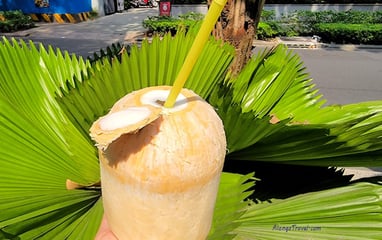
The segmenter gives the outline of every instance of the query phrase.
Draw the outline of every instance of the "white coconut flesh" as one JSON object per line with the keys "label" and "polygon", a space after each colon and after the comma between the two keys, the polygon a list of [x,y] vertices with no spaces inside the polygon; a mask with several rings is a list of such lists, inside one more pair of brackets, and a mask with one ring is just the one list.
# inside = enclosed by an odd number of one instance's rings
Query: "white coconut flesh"
{"label": "white coconut flesh", "polygon": [[[166,100],[169,94],[170,90],[152,90],[142,95],[140,100],[142,104],[146,104],[151,105],[155,107],[163,107],[163,104]],[[174,112],[179,111],[187,107],[187,99],[183,94],[179,94],[173,107],[172,108],[164,109],[169,112]]]}
{"label": "white coconut flesh", "polygon": [[99,123],[101,129],[106,131],[110,131],[115,130],[119,128],[127,127],[142,121],[150,116],[152,112],[150,110],[148,107],[131,107],[124,110],[118,112],[112,113],[101,119]]}

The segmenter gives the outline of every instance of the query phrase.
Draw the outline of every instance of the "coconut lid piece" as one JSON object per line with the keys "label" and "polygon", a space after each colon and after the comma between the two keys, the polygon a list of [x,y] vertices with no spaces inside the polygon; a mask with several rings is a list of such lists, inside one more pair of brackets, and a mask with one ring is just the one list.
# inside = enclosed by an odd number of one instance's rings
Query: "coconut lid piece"
{"label": "coconut lid piece", "polygon": [[127,108],[112,112],[100,118],[94,123],[90,129],[90,134],[93,139],[97,142],[97,146],[104,150],[110,143],[119,138],[122,134],[134,133],[159,118],[161,112],[161,108],[148,105],[141,105],[143,106],[131,107],[127,107]]}
{"label": "coconut lid piece", "polygon": [[187,97],[182,94],[178,96],[174,107],[170,109],[164,108],[163,104],[166,100],[168,96],[170,88],[169,86],[159,86],[155,87],[151,87],[130,93],[116,102],[108,114],[100,118],[94,123],[90,129],[90,135],[100,149],[105,150],[108,146],[110,144],[124,134],[133,134],[159,118],[161,114],[167,114],[181,110],[187,107],[188,103]]}

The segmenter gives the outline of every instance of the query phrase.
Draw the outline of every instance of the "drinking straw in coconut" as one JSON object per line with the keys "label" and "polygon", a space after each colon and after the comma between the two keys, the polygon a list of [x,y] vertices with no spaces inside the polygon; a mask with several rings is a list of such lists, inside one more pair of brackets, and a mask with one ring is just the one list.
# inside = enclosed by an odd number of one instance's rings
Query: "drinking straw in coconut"
{"label": "drinking straw in coconut", "polygon": [[228,0],[214,0],[211,4],[206,16],[189,52],[181,69],[177,76],[173,86],[167,99],[164,105],[166,108],[170,108],[174,106],[177,97],[184,85],[190,73],[202,51],[218,18],[220,16],[221,12],[227,1]]}
{"label": "drinking straw in coconut", "polygon": [[[128,94],[116,102],[108,114],[98,119],[90,129],[90,135],[96,141],[99,152],[103,206],[106,218],[113,233],[121,240],[141,239],[170,240],[205,240],[210,230],[219,183],[226,152],[226,140],[223,123],[212,106],[193,92],[182,88],[212,29],[226,1],[212,2],[211,7],[173,87],[167,86],[160,86],[145,88]],[[167,100],[166,108],[160,103]]]}

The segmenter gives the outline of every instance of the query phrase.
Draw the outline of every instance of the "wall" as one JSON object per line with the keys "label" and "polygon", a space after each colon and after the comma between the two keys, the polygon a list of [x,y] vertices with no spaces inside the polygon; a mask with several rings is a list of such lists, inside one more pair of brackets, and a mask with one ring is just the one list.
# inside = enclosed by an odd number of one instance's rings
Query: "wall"
{"label": "wall", "polygon": [[[348,10],[371,11],[382,11],[382,4],[265,4],[264,9],[269,10],[274,10],[277,18],[280,18],[282,14],[299,10],[321,11],[326,10],[344,11]],[[191,5],[178,4],[176,5],[172,4],[171,15],[176,16],[187,13],[192,11],[194,12],[206,14],[207,10],[207,6],[204,4],[197,5],[189,4]]]}
{"label": "wall", "polygon": [[352,10],[365,11],[382,11],[382,4],[265,4],[264,9],[267,10],[274,10],[276,14],[276,18],[280,18],[283,14],[294,11],[299,10],[321,11],[327,10],[342,11]]}
{"label": "wall", "polygon": [[22,10],[24,13],[29,14],[33,13],[36,14],[43,14],[41,13],[50,14],[56,13],[60,14],[69,13],[73,14],[85,12],[88,12],[92,10],[92,5],[91,0],[49,0],[49,7],[36,7],[33,0],[0,0],[0,10]]}
{"label": "wall", "polygon": [[98,16],[103,16],[105,15],[104,4],[104,0],[92,0],[92,10],[98,13]]}
{"label": "wall", "polygon": [[206,14],[208,9],[207,8],[207,4],[172,4],[171,9],[171,16],[175,16],[174,17],[191,12]]}

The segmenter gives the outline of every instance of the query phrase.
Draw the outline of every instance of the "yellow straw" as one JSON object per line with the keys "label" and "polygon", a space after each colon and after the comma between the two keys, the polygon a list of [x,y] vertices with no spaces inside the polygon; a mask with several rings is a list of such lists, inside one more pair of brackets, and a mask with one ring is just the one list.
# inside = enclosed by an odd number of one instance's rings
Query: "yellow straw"
{"label": "yellow straw", "polygon": [[179,72],[172,88],[166,101],[163,107],[169,108],[173,107],[179,94],[185,83],[204,46],[205,45],[216,22],[221,13],[221,12],[227,1],[228,0],[214,0],[211,4],[206,16],[189,52],[182,67]]}

